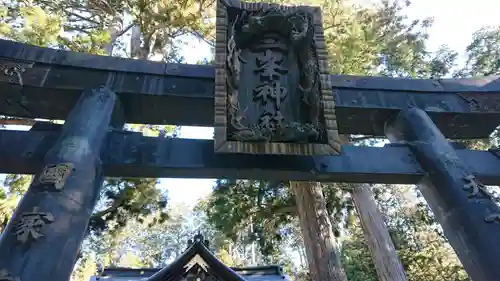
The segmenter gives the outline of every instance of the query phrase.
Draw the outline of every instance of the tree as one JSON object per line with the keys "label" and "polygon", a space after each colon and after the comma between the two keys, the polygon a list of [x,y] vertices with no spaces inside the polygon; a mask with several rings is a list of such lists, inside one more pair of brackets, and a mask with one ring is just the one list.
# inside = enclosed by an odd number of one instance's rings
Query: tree
{"label": "tree", "polygon": [[[159,54],[168,60],[176,53],[174,43],[180,35],[191,34],[198,36],[207,36],[213,31],[205,27],[206,11],[215,2],[202,0],[186,0],[178,1],[164,0],[160,1],[142,0],[96,1],[83,1],[79,0],[63,1],[59,0],[53,1],[35,0],[35,2],[50,11],[63,12],[67,19],[65,30],[71,31],[91,37],[96,33],[103,34],[106,40],[98,42],[99,48],[104,53],[109,55],[125,51],[125,45],[130,44],[130,50],[129,57],[147,59],[154,54]],[[128,31],[132,31],[132,35],[128,42],[123,37]]]}
{"label": "tree", "polygon": [[486,76],[500,74],[500,27],[484,27],[473,34],[472,42],[466,47],[467,57],[465,66],[454,74],[454,76],[459,77]]}
{"label": "tree", "polygon": [[[287,254],[281,250],[287,246],[296,248],[301,241],[296,241],[301,232],[298,227],[297,212],[294,193],[287,182],[271,182],[252,180],[241,180],[237,181],[219,180],[215,186],[212,195],[205,203],[204,208],[209,221],[219,230],[225,234],[231,241],[236,242],[245,241],[248,246],[255,242],[260,253],[262,262],[269,263],[288,262],[283,256]],[[342,193],[337,189],[325,189],[325,195],[327,199],[327,208],[329,213],[338,216],[334,221],[339,222],[341,215],[335,209],[341,209],[344,202],[337,197]],[[334,231],[339,237],[339,228]],[[253,223],[253,228],[251,233],[249,227]]]}

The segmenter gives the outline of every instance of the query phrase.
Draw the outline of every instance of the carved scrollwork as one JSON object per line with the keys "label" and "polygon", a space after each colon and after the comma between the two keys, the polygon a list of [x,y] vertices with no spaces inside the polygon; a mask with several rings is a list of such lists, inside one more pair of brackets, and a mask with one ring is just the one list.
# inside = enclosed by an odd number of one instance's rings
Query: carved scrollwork
{"label": "carved scrollwork", "polygon": [[469,193],[468,196],[469,198],[473,198],[479,202],[487,200],[488,201],[492,201],[495,205],[495,208],[483,218],[485,221],[490,223],[495,222],[500,222],[500,207],[496,206],[499,202],[498,198],[493,195],[483,184],[476,179],[474,175],[469,175],[464,178],[465,183],[463,189]]}
{"label": "carved scrollwork", "polygon": [[0,59],[0,70],[3,75],[7,77],[7,81],[10,83],[17,84],[21,86],[23,86],[23,74],[26,72],[27,68],[31,68],[33,65],[33,63],[29,63],[15,62],[13,61]]}
{"label": "carved scrollwork", "polygon": [[[226,63],[228,102],[228,117],[232,132],[231,137],[236,140],[249,141],[308,142],[312,140],[318,140],[324,132],[324,127],[320,120],[322,105],[320,89],[320,71],[315,49],[313,17],[309,12],[297,9],[289,9],[278,6],[253,12],[243,10],[229,26]],[[246,120],[245,113],[247,108],[241,110],[239,102],[239,91],[242,66],[250,61],[242,57],[242,51],[246,49],[257,55],[253,73],[258,76],[259,83],[253,86],[253,101],[261,103],[266,109],[261,112],[257,122],[253,123]],[[284,64],[284,58],[289,55],[290,47],[299,71],[299,80],[294,89],[294,94],[300,94],[301,107],[306,108],[307,115],[304,120],[298,120],[287,118],[283,115],[281,105],[290,95],[289,88],[294,86],[282,82],[281,77],[288,74],[289,70]],[[270,109],[265,106],[271,102],[274,108]]]}

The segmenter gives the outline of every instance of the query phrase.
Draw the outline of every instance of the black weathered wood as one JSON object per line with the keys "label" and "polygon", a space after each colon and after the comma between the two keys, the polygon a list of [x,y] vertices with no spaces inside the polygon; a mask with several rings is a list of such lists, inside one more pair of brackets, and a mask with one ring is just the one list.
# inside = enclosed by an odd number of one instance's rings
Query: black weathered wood
{"label": "black weathered wood", "polygon": [[[172,64],[101,56],[42,48],[0,39],[0,59],[15,59],[25,62],[26,70],[23,74],[23,87],[10,83],[0,74],[0,96],[4,101],[0,106],[0,114],[22,117],[34,117],[52,119],[64,119],[83,90],[105,85],[120,96],[127,122],[134,123],[214,126],[214,66]],[[332,75],[336,104],[336,113],[339,132],[345,134],[362,134],[384,136],[383,126],[389,117],[409,105],[413,105],[426,111],[445,136],[451,138],[472,138],[487,137],[498,124],[500,113],[472,113],[470,104],[456,93],[463,92],[485,92],[494,94],[500,92],[500,79],[496,76],[484,78],[427,80],[423,79],[400,79],[381,77],[364,77],[340,75]],[[482,126],[470,126],[470,124],[482,124]]]}
{"label": "black weathered wood", "polygon": [[[74,264],[102,183],[103,175],[100,154],[108,132],[116,99],[116,95],[108,90],[102,88],[84,92],[70,113],[59,135],[52,138],[46,147],[45,151],[40,151],[36,154],[38,159],[29,165],[37,174],[27,192],[19,204],[0,241],[0,269],[5,269],[11,277],[24,281],[37,280],[68,281],[73,268]],[[36,239],[32,239],[22,242],[16,234],[24,216],[34,208],[38,208],[38,212],[49,212],[46,223],[38,232],[44,235]],[[68,163],[73,164],[73,169],[66,182],[61,189],[56,189],[53,185],[39,182],[45,165]],[[12,143],[12,148],[17,145]],[[4,147],[4,151],[10,148]]]}
{"label": "black weathered wood", "polygon": [[[214,66],[181,64],[166,64],[162,62],[139,60],[97,55],[52,49],[0,39],[0,58],[9,58],[46,64],[80,68],[87,68],[100,71],[127,72],[136,74],[161,75],[169,75],[190,78],[204,78],[212,81],[215,76]],[[474,92],[491,91],[495,92],[500,90],[500,75],[486,77],[451,79],[422,79],[356,76],[352,75],[331,75],[335,87],[342,88],[353,88],[379,90],[423,92]]]}
{"label": "black weathered wood", "polygon": [[[213,153],[213,140],[174,139],[143,137],[140,133],[115,131],[110,133],[108,144],[102,158],[105,176],[144,177],[205,178],[277,179],[375,183],[406,184],[416,184],[424,174],[408,147],[401,145],[391,145],[383,148],[369,147],[343,146],[343,156],[321,157],[227,154]],[[0,131],[0,146],[9,149],[0,149],[0,173],[29,174],[35,173],[41,164],[45,153],[51,147],[58,136],[58,132],[51,132],[38,127],[41,131]],[[457,153],[465,162],[469,163],[473,172],[487,184],[500,184],[500,159],[491,152],[456,149]]]}
{"label": "black weathered wood", "polygon": [[[356,130],[359,134],[374,135],[380,136],[383,132],[385,122],[401,110],[413,106],[425,110],[436,125],[447,138],[455,139],[466,138],[486,138],[500,123],[500,112],[486,114],[477,112],[471,113],[472,105],[454,92],[420,92],[380,90],[369,90],[360,88],[333,88],[336,96],[336,115],[342,117],[338,124],[339,132],[347,132]],[[492,96],[498,96],[496,104],[500,105],[500,90],[499,94],[487,93]],[[473,126],[469,124],[483,124],[480,126]]]}
{"label": "black weathered wood", "polygon": [[[418,183],[419,187],[437,219],[443,227],[444,233],[455,250],[471,279],[475,281],[498,280],[500,273],[500,259],[494,257],[500,256],[500,215],[500,209],[482,190],[483,186],[477,181],[466,178],[474,173],[471,167],[477,165],[478,159],[462,160],[424,111],[416,108],[411,108],[400,113],[387,127],[387,134],[390,140],[396,142],[403,142],[409,145],[410,149],[426,172],[426,176]],[[474,190],[468,183],[476,185]]]}

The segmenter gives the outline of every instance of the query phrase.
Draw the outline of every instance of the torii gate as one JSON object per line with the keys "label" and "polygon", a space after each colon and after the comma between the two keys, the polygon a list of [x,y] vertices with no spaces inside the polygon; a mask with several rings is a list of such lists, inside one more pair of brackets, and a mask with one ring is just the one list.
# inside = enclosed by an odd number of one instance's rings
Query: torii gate
{"label": "torii gate", "polygon": [[[417,184],[471,278],[476,281],[497,280],[500,273],[500,210],[482,184],[500,185],[500,161],[497,151],[475,151],[457,148],[446,139],[485,138],[500,124],[500,80],[495,77],[464,79],[419,80],[337,75],[328,75],[320,11],[312,7],[285,8],[259,3],[234,2],[218,5],[216,66],[169,64],[101,56],[42,48],[0,40],[0,94],[4,102],[0,104],[0,114],[19,117],[57,119],[66,119],[64,126],[38,123],[29,131],[0,131],[0,173],[30,173],[36,175],[0,240],[0,280],[43,281],[66,281],[70,275],[104,176],[121,177],[246,178],[269,180],[326,181],[361,183]],[[153,138],[121,130],[125,122],[135,123],[215,126],[215,140],[197,140]],[[393,143],[384,147],[360,147],[340,144],[339,134],[361,134],[387,137]]]}

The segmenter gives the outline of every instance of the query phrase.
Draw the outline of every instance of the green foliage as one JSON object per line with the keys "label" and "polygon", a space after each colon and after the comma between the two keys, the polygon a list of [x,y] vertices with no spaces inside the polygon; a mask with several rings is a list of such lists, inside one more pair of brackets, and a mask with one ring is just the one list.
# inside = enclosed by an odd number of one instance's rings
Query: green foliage
{"label": "green foliage", "polygon": [[414,187],[399,185],[386,186],[378,190],[378,200],[381,210],[386,216],[386,220],[391,236],[410,281],[439,280],[469,280],[455,253],[445,239],[441,229],[434,218],[420,193],[414,191]]}
{"label": "green foliage", "polygon": [[96,211],[92,216],[90,222],[90,230],[99,233],[106,229],[115,230],[119,229],[125,226],[131,219],[135,219],[139,222],[143,222],[149,216],[153,214],[156,215],[149,225],[151,226],[159,222],[161,223],[167,219],[167,215],[164,211],[166,204],[166,200],[164,195],[160,190],[156,188],[157,179],[143,179],[139,178],[125,179],[107,179],[101,191],[100,201]]}
{"label": "green foliage", "polygon": [[94,254],[89,254],[91,255],[87,255],[78,261],[77,265],[71,277],[71,280],[78,280],[85,281],[90,280],[92,276],[96,274],[97,270],[96,258]]}
{"label": "green foliage", "polygon": [[23,195],[26,191],[28,187],[32,177],[27,175],[7,175],[5,179],[3,184],[5,188],[0,188],[0,234],[6,226],[12,214]]}
{"label": "green foliage", "polygon": [[210,247],[215,250],[215,254],[224,254],[218,250],[223,249],[227,244],[220,234],[213,229],[206,221],[203,213],[182,204],[171,204],[167,211],[169,215],[167,220],[150,225],[155,218],[153,215],[148,216],[141,222],[134,220],[128,222],[125,226],[114,231],[109,231],[100,236],[93,235],[88,237],[83,247],[84,256],[91,256],[95,254],[97,263],[103,266],[131,266],[131,264],[136,267],[161,267],[166,263],[176,258],[186,249],[188,240],[192,238],[195,234],[201,231],[210,242]]}
{"label": "green foliage", "polygon": [[[259,245],[263,256],[269,256],[275,254],[281,239],[281,234],[277,231],[292,220],[291,212],[295,212],[293,198],[288,189],[284,189],[281,184],[271,185],[262,181],[244,180],[246,181],[218,181],[211,197],[206,203],[205,208],[209,221],[214,224],[216,228],[225,233],[228,238],[235,242],[241,239],[251,241],[256,241]],[[252,222],[253,220],[253,232],[250,236],[248,233],[241,234],[248,231],[248,227]]]}
{"label": "green foliage", "polygon": [[[202,207],[206,212],[208,220],[218,230],[234,243],[242,243],[248,245],[255,243],[259,252],[257,260],[260,264],[276,263],[290,266],[288,273],[291,273],[291,260],[284,248],[301,250],[302,242],[298,228],[297,213],[294,195],[287,182],[269,182],[253,180],[219,180],[214,187],[211,197],[207,199]],[[338,223],[334,233],[340,236],[340,229],[345,227],[347,223],[345,219],[351,216],[343,216],[341,210],[347,210],[348,215],[352,209],[349,198],[345,197],[344,191],[338,188],[334,188],[330,185],[325,185],[324,192],[327,202],[327,208]]]}
{"label": "green foliage", "polygon": [[465,67],[456,73],[455,74],[456,77],[487,76],[500,74],[500,27],[486,27],[479,30],[473,34],[472,42],[467,47],[467,59]]}
{"label": "green foliage", "polygon": [[370,252],[366,244],[358,218],[356,217],[350,226],[349,238],[344,241],[342,249],[342,262],[349,281],[378,281],[374,265],[371,258]]}
{"label": "green foliage", "polygon": [[59,35],[61,31],[63,19],[60,14],[49,14],[44,10],[37,6],[24,5],[17,2],[11,2],[1,1],[4,7],[0,7],[0,37],[11,39],[20,42],[32,44],[44,47],[49,47],[56,43]]}

